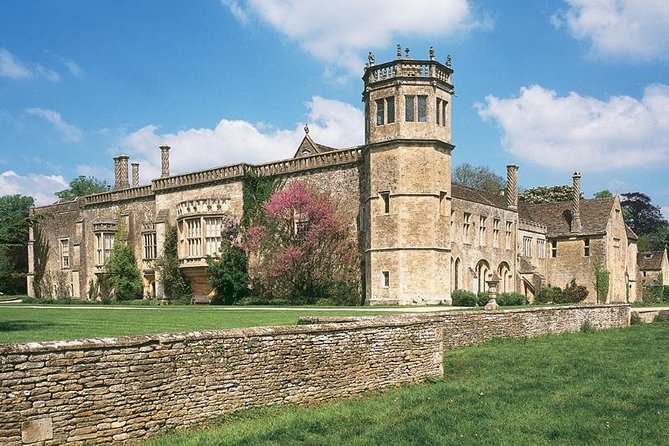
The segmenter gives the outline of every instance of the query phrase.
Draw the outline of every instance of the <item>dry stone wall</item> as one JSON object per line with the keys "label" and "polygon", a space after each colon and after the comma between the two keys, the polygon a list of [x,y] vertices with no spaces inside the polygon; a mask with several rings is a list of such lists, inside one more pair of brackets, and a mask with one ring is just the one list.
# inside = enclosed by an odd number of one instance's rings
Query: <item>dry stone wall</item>
{"label": "dry stone wall", "polygon": [[447,312],[431,315],[343,318],[303,318],[300,326],[256,328],[77,341],[0,345],[0,445],[125,444],[144,439],[168,428],[176,428],[244,408],[288,403],[303,404],[353,397],[364,391],[444,375],[443,354],[445,350],[486,341],[498,337],[531,337],[543,334],[579,331],[585,322],[597,329],[629,326],[629,304],[511,310],[492,312]]}
{"label": "dry stone wall", "polygon": [[339,324],[243,329],[194,333],[62,342],[35,343],[0,346],[0,398],[3,402],[0,418],[0,441],[2,445],[121,444],[142,439],[166,428],[182,426],[246,407],[291,403],[306,403],[351,397],[365,391],[399,383],[419,381],[443,374],[441,319],[433,317],[389,317]]}

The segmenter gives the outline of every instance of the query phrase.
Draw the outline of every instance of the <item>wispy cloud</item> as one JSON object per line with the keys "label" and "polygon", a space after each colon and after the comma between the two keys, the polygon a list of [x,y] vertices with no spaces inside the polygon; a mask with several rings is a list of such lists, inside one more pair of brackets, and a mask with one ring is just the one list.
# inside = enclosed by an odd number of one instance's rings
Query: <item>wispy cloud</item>
{"label": "wispy cloud", "polygon": [[574,38],[589,41],[594,55],[628,57],[635,61],[659,59],[669,60],[669,3],[665,0],[565,0],[569,9],[556,13],[552,18],[552,23],[557,27],[566,27]]}
{"label": "wispy cloud", "polygon": [[81,141],[83,135],[81,130],[74,126],[65,122],[60,113],[52,110],[37,108],[29,108],[25,111],[32,115],[42,118],[48,122],[57,130],[61,133],[66,140],[77,143]]}
{"label": "wispy cloud", "polygon": [[468,0],[423,0],[409,4],[404,0],[341,0],[334,2],[306,0],[222,0],[222,2],[240,22],[246,23],[252,17],[268,24],[283,34],[299,43],[305,51],[328,64],[331,72],[334,67],[348,74],[359,74],[364,62],[361,56],[370,49],[390,46],[397,37],[430,37],[434,38],[460,34],[472,30],[492,27],[492,21],[486,17],[476,17]]}
{"label": "wispy cloud", "polygon": [[562,170],[583,169],[602,171],[638,167],[655,167],[669,165],[669,85],[657,84],[646,87],[643,98],[639,99],[628,96],[615,96],[605,100],[580,95],[574,92],[560,98],[556,92],[537,85],[522,88],[518,97],[503,99],[492,96],[487,96],[484,103],[476,104],[480,117],[494,120],[502,130],[502,143],[505,149],[521,159],[552,169]]}
{"label": "wispy cloud", "polygon": [[[292,157],[304,135],[304,123],[297,123],[294,129],[277,129],[263,123],[251,123],[239,120],[222,119],[215,128],[194,128],[174,133],[161,133],[156,125],[148,125],[125,136],[120,143],[121,150],[135,160],[140,162],[143,181],[160,176],[159,145],[170,145],[173,149],[170,156],[172,172],[179,173],[242,162],[260,163]],[[362,111],[348,104],[339,101],[315,97],[307,104],[309,111],[306,120],[310,130],[310,136],[319,143],[334,147],[346,147],[362,144],[364,140],[364,123]]]}
{"label": "wispy cloud", "polygon": [[4,48],[0,48],[0,76],[6,77],[12,79],[24,79],[36,77],[41,77],[53,82],[59,81],[60,77],[58,73],[39,64],[33,64],[22,62],[10,52]]}
{"label": "wispy cloud", "polygon": [[18,194],[34,197],[36,205],[45,205],[57,201],[54,196],[55,192],[68,188],[68,184],[62,176],[58,175],[47,175],[35,174],[21,175],[12,170],[8,170],[0,173],[0,196]]}

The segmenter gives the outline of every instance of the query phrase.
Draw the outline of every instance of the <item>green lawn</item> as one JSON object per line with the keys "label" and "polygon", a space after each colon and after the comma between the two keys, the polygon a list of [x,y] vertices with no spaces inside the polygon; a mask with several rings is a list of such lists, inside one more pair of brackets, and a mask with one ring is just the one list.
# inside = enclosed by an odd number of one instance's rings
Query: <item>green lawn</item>
{"label": "green lawn", "polygon": [[434,382],[373,393],[355,401],[309,408],[285,407],[246,411],[211,422],[208,429],[169,435],[147,442],[145,446],[196,445],[447,445],[657,445],[669,443],[669,322],[636,326],[626,329],[543,337],[531,340],[498,340],[482,346],[459,349],[448,353],[445,359],[446,377]]}
{"label": "green lawn", "polygon": [[254,310],[237,307],[229,308],[213,306],[175,306],[163,307],[141,306],[113,306],[87,305],[79,307],[73,306],[44,305],[38,306],[2,304],[0,308],[0,343],[10,343],[134,335],[257,326],[287,325],[296,324],[299,316],[312,316],[345,315],[350,316],[380,314],[375,312],[349,311],[334,309],[330,311],[318,311],[304,307],[296,311],[281,308],[274,310]]}

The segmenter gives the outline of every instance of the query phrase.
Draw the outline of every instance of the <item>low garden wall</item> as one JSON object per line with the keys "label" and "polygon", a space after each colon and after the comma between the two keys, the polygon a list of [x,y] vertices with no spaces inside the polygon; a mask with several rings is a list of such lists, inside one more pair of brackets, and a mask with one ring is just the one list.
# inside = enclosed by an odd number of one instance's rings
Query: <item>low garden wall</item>
{"label": "low garden wall", "polygon": [[629,322],[629,305],[565,307],[487,312],[463,312],[426,315],[350,318],[303,319],[304,326],[257,328],[77,341],[18,344],[0,346],[0,443],[4,445],[122,444],[143,439],[169,427],[179,427],[243,408],[288,403],[303,404],[355,396],[366,390],[443,375],[443,354],[446,349],[483,342],[496,337],[530,337],[546,333],[577,331],[586,323],[598,329],[628,326]]}
{"label": "low garden wall", "polygon": [[62,342],[31,343],[0,346],[0,445],[123,444],[150,436],[168,427],[182,426],[246,407],[288,403],[310,403],[337,398],[343,399],[371,389],[443,375],[442,337],[441,320],[437,318],[391,317],[343,324],[241,329],[180,334]]}

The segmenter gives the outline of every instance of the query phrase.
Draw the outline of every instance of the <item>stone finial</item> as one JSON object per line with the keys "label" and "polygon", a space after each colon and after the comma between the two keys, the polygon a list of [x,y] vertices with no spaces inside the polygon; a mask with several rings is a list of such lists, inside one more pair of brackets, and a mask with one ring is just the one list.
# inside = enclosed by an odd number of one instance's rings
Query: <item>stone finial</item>
{"label": "stone finial", "polygon": [[511,210],[518,210],[518,166],[510,164],[511,165],[507,165],[507,179],[506,188],[507,208]]}
{"label": "stone finial", "polygon": [[304,129],[305,135],[309,135],[309,129],[308,124],[305,123]]}
{"label": "stone finial", "polygon": [[131,162],[132,170],[132,187],[138,187],[140,179],[139,174],[139,163],[135,162],[133,162],[132,164]]}
{"label": "stone finial", "polygon": [[407,59],[411,59],[410,53],[410,49],[407,47],[405,50],[405,58]]}
{"label": "stone finial", "polygon": [[580,212],[580,200],[581,190],[580,183],[581,175],[577,170],[572,177],[573,181],[572,190],[572,216],[571,233],[580,233],[582,229],[581,219]]}
{"label": "stone finial", "polygon": [[402,49],[400,44],[397,44],[396,47],[397,52],[396,53],[397,58],[400,59],[402,58]]}
{"label": "stone finial", "polygon": [[114,190],[124,189],[129,188],[128,175],[128,162],[129,156],[125,155],[120,155],[113,158],[114,160],[114,173],[115,175]]}
{"label": "stone finial", "polygon": [[434,61],[435,59],[435,51],[433,47],[431,46],[429,49],[429,57],[431,61]]}
{"label": "stone finial", "polygon": [[452,58],[450,54],[447,55],[447,56],[445,65],[450,68],[452,65]]}
{"label": "stone finial", "polygon": [[161,155],[161,177],[166,177],[170,176],[169,169],[169,156],[170,146],[165,145],[161,146],[160,145]]}
{"label": "stone finial", "polygon": [[368,64],[369,66],[373,66],[375,63],[375,58],[374,54],[370,51],[368,55]]}

